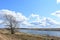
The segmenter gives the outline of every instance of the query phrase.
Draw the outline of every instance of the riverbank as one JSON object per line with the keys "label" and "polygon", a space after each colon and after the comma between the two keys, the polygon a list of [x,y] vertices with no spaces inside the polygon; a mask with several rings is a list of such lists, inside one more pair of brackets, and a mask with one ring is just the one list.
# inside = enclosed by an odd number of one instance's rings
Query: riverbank
{"label": "riverbank", "polygon": [[0,40],[60,40],[60,38],[58,37],[49,36],[47,35],[48,36],[36,35],[30,34],[18,32],[14,33],[16,34],[11,34],[6,30],[0,30]]}

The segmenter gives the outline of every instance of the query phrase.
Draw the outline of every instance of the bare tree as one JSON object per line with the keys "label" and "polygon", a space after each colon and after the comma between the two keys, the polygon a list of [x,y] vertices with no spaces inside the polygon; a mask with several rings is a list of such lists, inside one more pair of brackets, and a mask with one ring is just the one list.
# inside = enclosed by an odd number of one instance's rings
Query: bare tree
{"label": "bare tree", "polygon": [[5,21],[6,27],[7,25],[10,29],[12,35],[13,33],[14,35],[16,27],[18,27],[18,22],[14,16],[12,15],[4,15],[3,17]]}

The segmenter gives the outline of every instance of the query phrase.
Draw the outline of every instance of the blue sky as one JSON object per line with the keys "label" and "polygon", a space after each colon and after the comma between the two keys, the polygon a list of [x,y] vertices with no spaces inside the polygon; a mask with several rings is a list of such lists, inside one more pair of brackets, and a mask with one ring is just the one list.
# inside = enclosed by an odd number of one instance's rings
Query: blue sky
{"label": "blue sky", "polygon": [[[18,12],[22,12],[24,16],[25,15],[27,16],[30,15],[32,13],[34,13],[40,15],[47,16],[51,16],[49,14],[59,9],[59,5],[57,6],[56,0],[1,0],[0,3],[0,9],[6,9],[13,10]],[[57,9],[57,7],[58,7],[58,8]]]}
{"label": "blue sky", "polygon": [[[43,18],[44,17],[55,19],[56,21],[60,22],[60,19],[59,18],[60,18],[60,16],[58,17],[58,15],[57,16],[55,15],[56,11],[59,11],[60,10],[60,1],[59,0],[0,0],[0,10],[4,9],[11,10],[11,11],[20,12],[22,15],[24,15],[25,17],[30,17],[30,15],[32,15],[32,14],[35,15],[36,18],[38,18],[36,15],[38,15]],[[36,20],[33,18],[31,20]],[[53,15],[51,15],[53,13]],[[28,20],[30,22],[30,20]],[[60,13],[60,12],[59,12]],[[60,15],[60,14],[59,15]],[[56,18],[57,18],[57,19]]]}

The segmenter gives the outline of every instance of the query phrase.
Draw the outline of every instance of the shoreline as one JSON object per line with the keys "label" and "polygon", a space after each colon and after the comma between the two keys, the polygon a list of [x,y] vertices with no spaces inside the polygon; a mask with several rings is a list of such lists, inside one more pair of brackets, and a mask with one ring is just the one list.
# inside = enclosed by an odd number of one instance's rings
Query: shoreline
{"label": "shoreline", "polygon": [[16,32],[15,34],[11,34],[6,30],[0,30],[0,36],[1,34],[3,38],[3,36],[7,38],[6,40],[9,39],[10,40],[14,39],[12,40],[60,40],[60,37],[56,37],[47,35],[48,36],[39,35],[31,34],[20,32]]}

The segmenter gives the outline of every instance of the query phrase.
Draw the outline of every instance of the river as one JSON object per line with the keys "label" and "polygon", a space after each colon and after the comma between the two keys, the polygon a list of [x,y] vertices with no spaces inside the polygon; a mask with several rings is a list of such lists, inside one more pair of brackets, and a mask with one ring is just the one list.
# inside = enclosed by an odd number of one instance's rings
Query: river
{"label": "river", "polygon": [[46,35],[53,36],[60,37],[60,31],[43,31],[33,30],[29,30],[21,29],[20,32],[28,33],[31,34],[42,35]]}

